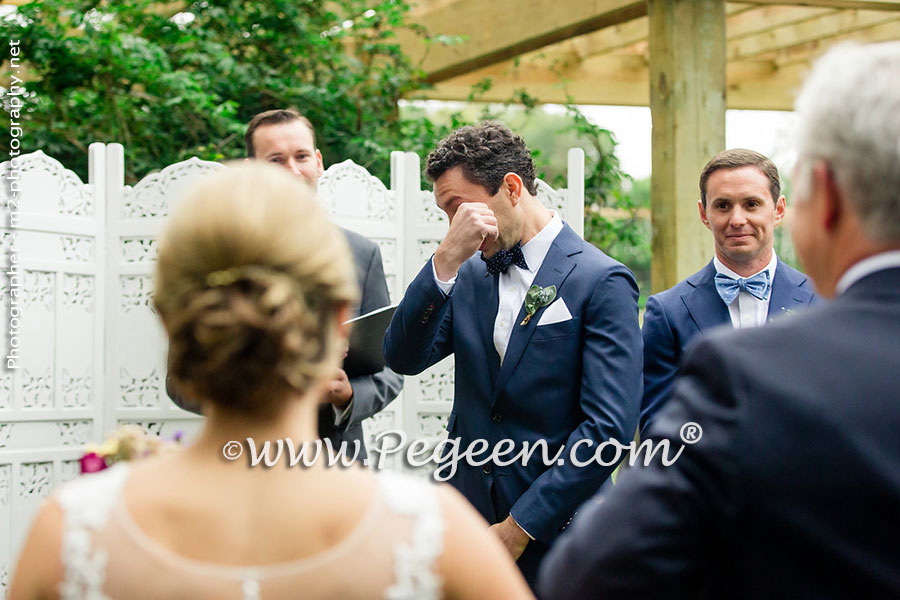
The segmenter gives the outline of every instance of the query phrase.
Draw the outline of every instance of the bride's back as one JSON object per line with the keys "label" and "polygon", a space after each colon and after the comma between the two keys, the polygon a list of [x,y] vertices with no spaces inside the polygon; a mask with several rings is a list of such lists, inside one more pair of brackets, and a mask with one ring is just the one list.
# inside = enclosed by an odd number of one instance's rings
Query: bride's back
{"label": "bride's back", "polygon": [[[124,465],[82,479],[60,491],[58,498],[67,520],[62,534],[64,587],[79,591],[73,597],[90,597],[95,590],[113,598],[317,598],[438,598],[442,589],[436,561],[442,550],[444,527],[437,495],[431,485],[394,474],[371,475],[361,471],[302,473],[269,486],[256,482],[250,494],[225,485],[220,496],[202,480],[179,489],[181,467],[168,460],[162,464],[136,466],[133,470]],[[150,490],[162,468],[176,473],[166,489]],[[105,565],[100,571],[89,568],[105,555]],[[89,539],[87,546],[77,541]]]}

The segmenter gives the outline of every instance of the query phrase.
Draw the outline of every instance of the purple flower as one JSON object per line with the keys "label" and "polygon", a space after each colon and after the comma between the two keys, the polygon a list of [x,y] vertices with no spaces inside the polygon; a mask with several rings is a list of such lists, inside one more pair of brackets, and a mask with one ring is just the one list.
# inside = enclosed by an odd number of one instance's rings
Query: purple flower
{"label": "purple flower", "polygon": [[106,469],[108,466],[105,459],[94,452],[90,452],[81,457],[80,461],[81,465],[81,474],[97,472]]}

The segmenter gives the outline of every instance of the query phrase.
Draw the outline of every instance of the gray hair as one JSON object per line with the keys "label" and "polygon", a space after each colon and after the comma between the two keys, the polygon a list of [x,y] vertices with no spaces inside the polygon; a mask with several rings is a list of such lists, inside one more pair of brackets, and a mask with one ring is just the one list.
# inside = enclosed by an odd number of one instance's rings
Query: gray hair
{"label": "gray hair", "polygon": [[805,167],[800,172],[808,170],[810,160],[821,159],[828,164],[834,175],[836,184],[856,211],[866,235],[874,242],[889,243],[900,241],[900,41],[862,46],[842,45],[831,50],[817,62],[794,104],[799,115],[798,134],[798,163]]}

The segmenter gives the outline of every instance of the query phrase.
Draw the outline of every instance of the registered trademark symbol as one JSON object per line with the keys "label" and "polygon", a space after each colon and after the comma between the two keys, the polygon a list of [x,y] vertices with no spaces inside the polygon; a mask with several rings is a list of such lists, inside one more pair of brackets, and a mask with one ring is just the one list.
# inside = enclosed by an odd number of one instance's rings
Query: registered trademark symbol
{"label": "registered trademark symbol", "polygon": [[680,437],[685,444],[694,444],[700,440],[702,436],[702,429],[699,424],[692,422],[688,422],[683,425],[680,430]]}

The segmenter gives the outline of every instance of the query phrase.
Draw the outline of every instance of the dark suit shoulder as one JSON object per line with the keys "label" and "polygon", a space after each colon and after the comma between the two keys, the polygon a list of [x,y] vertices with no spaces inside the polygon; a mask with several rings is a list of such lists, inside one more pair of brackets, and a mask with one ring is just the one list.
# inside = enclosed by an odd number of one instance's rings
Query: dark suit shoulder
{"label": "dark suit shoulder", "polygon": [[377,244],[360,234],[342,227],[341,226],[340,230],[344,233],[353,252],[355,258],[357,255],[370,256],[377,247]]}

